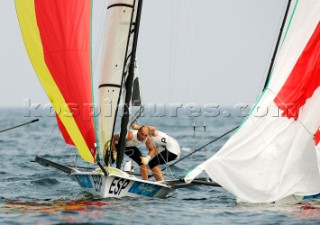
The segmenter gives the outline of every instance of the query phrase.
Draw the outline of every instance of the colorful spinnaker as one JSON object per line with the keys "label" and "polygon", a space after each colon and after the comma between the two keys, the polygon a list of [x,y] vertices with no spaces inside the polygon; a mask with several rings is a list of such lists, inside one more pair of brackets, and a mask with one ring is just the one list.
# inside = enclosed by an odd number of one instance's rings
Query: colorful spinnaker
{"label": "colorful spinnaker", "polygon": [[270,79],[267,87],[262,94],[251,113],[240,128],[220,150],[217,154],[198,166],[186,176],[186,180],[190,181],[203,171],[230,192],[241,200],[254,203],[261,202],[271,202],[279,200],[291,195],[298,195],[303,196],[316,194],[320,192],[320,152],[319,143],[320,111],[320,0],[294,0],[291,4]]}
{"label": "colorful spinnaker", "polygon": [[94,163],[96,160],[96,140],[93,117],[92,118],[93,102],[93,98],[91,80],[91,0],[15,0],[16,9],[25,45],[32,64],[56,112],[58,122],[60,130],[68,144],[74,144],[77,148],[82,158],[87,161]]}

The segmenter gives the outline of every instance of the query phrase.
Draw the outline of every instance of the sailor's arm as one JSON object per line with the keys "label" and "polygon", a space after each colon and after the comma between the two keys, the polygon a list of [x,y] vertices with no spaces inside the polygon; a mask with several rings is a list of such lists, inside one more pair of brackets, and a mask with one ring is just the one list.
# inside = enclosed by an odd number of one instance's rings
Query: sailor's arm
{"label": "sailor's arm", "polygon": [[146,144],[145,142],[147,149],[148,147],[149,152],[147,156],[145,157],[141,157],[141,160],[144,165],[147,165],[153,156],[154,157],[156,154],[156,150],[152,143],[150,139],[149,138],[146,140]]}
{"label": "sailor's arm", "polygon": [[135,130],[139,130],[141,127],[141,126],[136,124],[132,124],[131,127],[131,128]]}
{"label": "sailor's arm", "polygon": [[158,132],[155,127],[151,126],[148,126],[150,131],[150,135],[156,137],[158,134]]}
{"label": "sailor's arm", "polygon": [[146,147],[148,148],[149,152],[148,154],[151,158],[155,156],[156,154],[156,150],[150,139],[151,138],[147,138],[146,143]]}
{"label": "sailor's arm", "polygon": [[[114,134],[112,142],[112,150],[114,151],[118,150],[116,148],[116,142],[118,142],[120,138],[120,135],[118,134]],[[133,136],[133,133],[130,131],[128,131],[126,140],[128,140],[126,141],[132,140]]]}

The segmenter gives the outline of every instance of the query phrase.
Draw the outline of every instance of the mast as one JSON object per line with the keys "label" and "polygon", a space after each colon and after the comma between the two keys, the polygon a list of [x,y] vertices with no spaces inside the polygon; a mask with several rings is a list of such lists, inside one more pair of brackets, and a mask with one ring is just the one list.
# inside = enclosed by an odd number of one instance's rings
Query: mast
{"label": "mast", "polygon": [[[126,93],[123,112],[123,116],[121,122],[121,128],[118,151],[118,155],[117,160],[116,167],[120,169],[123,158],[125,148],[127,131],[127,127],[129,120],[129,108],[132,92],[132,87],[134,75],[135,63],[136,53],[140,23],[142,8],[143,0],[138,0],[136,0],[134,5],[138,2],[136,17],[134,26],[133,35],[133,39],[132,50],[130,59],[128,75],[126,80],[125,83],[125,87]],[[130,25],[133,26],[133,24]]]}
{"label": "mast", "polygon": [[115,129],[119,105],[120,101],[122,100],[121,93],[124,95],[125,91],[124,83],[127,76],[129,68],[128,68],[133,47],[134,26],[137,13],[137,0],[111,0],[108,5],[105,22],[106,26],[103,35],[104,40],[102,48],[100,77],[99,88],[99,104],[101,112],[99,114],[99,146],[104,159],[105,165],[110,166],[111,164],[111,145]]}
{"label": "mast", "polygon": [[285,14],[280,30],[277,41],[276,45],[271,61],[269,69],[267,75],[268,73],[264,86],[263,91],[265,90],[269,81],[271,74],[272,69],[274,65],[275,58],[277,53],[281,38],[286,21],[288,13],[290,8],[291,2],[293,0],[288,0],[287,6]]}

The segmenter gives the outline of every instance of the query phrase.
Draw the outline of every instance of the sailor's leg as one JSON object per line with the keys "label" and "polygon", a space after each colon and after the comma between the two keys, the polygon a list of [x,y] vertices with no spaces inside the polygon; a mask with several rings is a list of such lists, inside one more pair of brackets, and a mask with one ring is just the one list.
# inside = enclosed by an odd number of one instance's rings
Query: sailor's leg
{"label": "sailor's leg", "polygon": [[143,180],[148,180],[148,171],[147,167],[143,164],[142,165],[141,158],[142,155],[140,151],[137,147],[126,147],[125,154],[135,161],[139,166],[140,168],[140,174]]}
{"label": "sailor's leg", "polygon": [[156,167],[151,168],[151,170],[157,182],[158,181],[163,181],[164,179],[162,173],[162,172],[159,166],[154,166]]}
{"label": "sailor's leg", "polygon": [[164,180],[163,177],[162,172],[159,166],[158,166],[160,162],[159,159],[158,155],[156,156],[152,159],[149,162],[149,166],[152,172],[154,177],[155,177],[156,181],[160,181]]}
{"label": "sailor's leg", "polygon": [[140,173],[141,175],[143,180],[148,180],[148,170],[146,166],[142,164],[141,166],[140,164]]}

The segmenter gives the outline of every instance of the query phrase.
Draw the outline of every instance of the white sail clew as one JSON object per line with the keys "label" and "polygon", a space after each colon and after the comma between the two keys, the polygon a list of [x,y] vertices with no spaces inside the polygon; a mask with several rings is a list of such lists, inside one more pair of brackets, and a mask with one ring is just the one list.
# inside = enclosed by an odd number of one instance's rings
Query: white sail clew
{"label": "white sail clew", "polygon": [[213,179],[238,198],[244,201],[253,203],[277,201],[291,195],[303,196],[316,194],[320,192],[320,148],[315,147],[320,143],[315,137],[319,134],[320,120],[320,0],[294,0],[291,4],[285,27],[275,61],[269,83],[250,115],[239,129],[221,149],[217,154],[198,166],[184,178],[189,182],[204,171]]}
{"label": "white sail clew", "polygon": [[[123,76],[123,68],[125,68],[126,51],[129,31],[133,7],[127,7],[129,6],[133,6],[133,0],[110,0],[108,4],[107,15],[105,24],[107,24],[104,37],[105,39],[103,48],[102,65],[100,77],[99,94],[100,117],[99,118],[99,134],[100,148],[105,156],[107,150],[110,146],[110,141],[112,137],[113,129],[116,119],[117,107],[121,92],[121,87]],[[124,5],[124,7],[119,7],[119,5]],[[127,51],[131,53],[131,50]]]}

